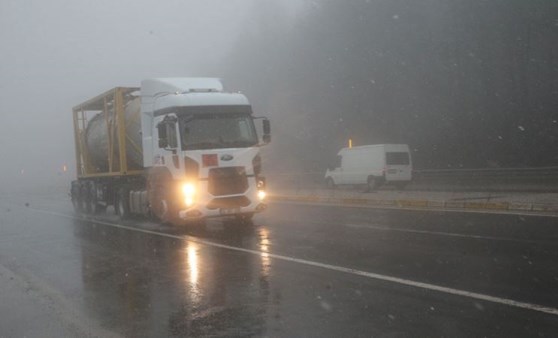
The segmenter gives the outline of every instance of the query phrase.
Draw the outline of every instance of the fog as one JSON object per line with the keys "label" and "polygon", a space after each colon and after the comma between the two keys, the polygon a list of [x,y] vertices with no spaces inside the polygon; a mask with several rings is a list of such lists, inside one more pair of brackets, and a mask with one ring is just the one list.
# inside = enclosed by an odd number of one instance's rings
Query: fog
{"label": "fog", "polygon": [[[557,166],[558,160],[558,1],[496,0],[492,1],[470,0],[364,0],[342,1],[325,0],[305,2],[295,23],[290,27],[284,24],[280,9],[268,10],[260,7],[259,14],[269,19],[261,20],[258,31],[266,33],[252,36],[244,46],[237,47],[236,67],[227,78],[233,80],[271,113],[275,123],[275,142],[271,148],[281,171],[323,171],[331,157],[352,138],[354,145],[386,143],[406,143],[412,147],[415,169]],[[251,55],[245,46],[258,46],[259,53]]]}
{"label": "fog", "polygon": [[[248,27],[255,1],[239,0],[215,1],[149,1],[66,1],[62,0],[30,1],[2,0],[0,4],[0,112],[1,119],[0,145],[0,180],[5,188],[7,183],[27,183],[40,184],[47,180],[65,180],[75,174],[74,146],[71,113],[71,107],[115,86],[138,86],[142,79],[153,77],[178,76],[223,76],[223,61]],[[63,174],[64,164],[69,170]]]}
{"label": "fog", "polygon": [[505,167],[558,165],[557,141],[558,129],[558,4],[553,1],[498,0],[493,2],[464,0],[390,1],[355,0],[351,1],[260,1],[256,0],[172,1],[0,1],[0,111],[2,131],[0,135],[1,182],[10,184],[68,181],[75,176],[71,107],[115,86],[138,86],[143,78],[170,76],[213,76],[223,78],[227,89],[246,93],[258,115],[269,115],[273,123],[273,142],[265,152],[268,172],[312,172],[324,170],[329,160],[351,137],[356,145],[394,142],[410,144],[417,168]]}

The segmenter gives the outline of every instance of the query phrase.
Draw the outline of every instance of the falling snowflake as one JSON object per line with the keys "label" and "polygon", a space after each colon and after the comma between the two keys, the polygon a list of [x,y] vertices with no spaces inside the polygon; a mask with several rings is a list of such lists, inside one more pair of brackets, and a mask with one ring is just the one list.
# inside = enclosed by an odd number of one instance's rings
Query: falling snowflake
{"label": "falling snowflake", "polygon": [[321,301],[320,304],[322,308],[326,311],[330,311],[332,310],[332,306],[328,303],[325,301]]}

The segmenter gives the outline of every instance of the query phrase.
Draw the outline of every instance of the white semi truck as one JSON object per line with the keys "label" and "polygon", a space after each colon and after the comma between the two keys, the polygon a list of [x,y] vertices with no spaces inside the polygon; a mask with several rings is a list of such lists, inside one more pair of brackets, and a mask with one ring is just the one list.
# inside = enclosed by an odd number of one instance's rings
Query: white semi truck
{"label": "white semi truck", "polygon": [[[112,205],[121,218],[137,215],[152,216],[163,222],[180,224],[186,221],[214,217],[233,217],[245,221],[266,209],[265,196],[265,179],[262,175],[261,146],[270,142],[270,124],[268,119],[254,116],[249,102],[243,94],[225,92],[219,78],[160,78],[144,80],[139,88],[119,87],[112,89],[73,108],[77,179],[71,183],[71,198],[77,212],[97,213]],[[257,118],[262,120],[262,137],[258,136],[254,122]]]}

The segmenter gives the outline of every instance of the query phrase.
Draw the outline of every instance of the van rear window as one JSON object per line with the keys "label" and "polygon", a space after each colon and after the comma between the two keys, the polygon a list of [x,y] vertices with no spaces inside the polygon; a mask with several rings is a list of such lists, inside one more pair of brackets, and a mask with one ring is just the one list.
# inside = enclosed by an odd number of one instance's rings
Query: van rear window
{"label": "van rear window", "polygon": [[405,152],[386,152],[386,164],[389,165],[409,165],[410,163],[409,157],[409,153]]}

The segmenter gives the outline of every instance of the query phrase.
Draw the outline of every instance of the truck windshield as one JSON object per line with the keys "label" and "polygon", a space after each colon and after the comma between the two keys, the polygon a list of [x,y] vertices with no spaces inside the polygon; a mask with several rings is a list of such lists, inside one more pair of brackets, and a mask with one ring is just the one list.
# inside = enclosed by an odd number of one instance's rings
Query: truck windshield
{"label": "truck windshield", "polygon": [[204,114],[184,116],[181,120],[181,137],[183,150],[207,149],[222,148],[235,148],[250,147],[257,144],[258,140],[253,121],[250,115],[246,114]]}

